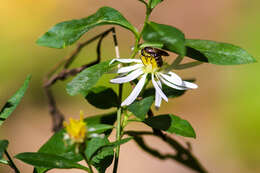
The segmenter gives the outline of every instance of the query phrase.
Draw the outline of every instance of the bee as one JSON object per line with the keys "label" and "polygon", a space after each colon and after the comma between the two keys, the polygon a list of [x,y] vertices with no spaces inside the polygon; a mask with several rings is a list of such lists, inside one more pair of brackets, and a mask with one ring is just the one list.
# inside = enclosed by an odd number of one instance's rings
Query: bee
{"label": "bee", "polygon": [[162,56],[168,56],[170,55],[166,52],[162,50],[156,48],[150,47],[145,47],[141,50],[141,54],[144,58],[148,59],[149,58],[154,58],[158,67],[161,67],[163,65],[163,61]]}

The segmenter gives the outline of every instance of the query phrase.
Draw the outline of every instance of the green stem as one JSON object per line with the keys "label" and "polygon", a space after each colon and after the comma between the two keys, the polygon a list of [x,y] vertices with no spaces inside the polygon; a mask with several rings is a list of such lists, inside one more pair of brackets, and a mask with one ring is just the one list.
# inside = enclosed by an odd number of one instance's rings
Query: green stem
{"label": "green stem", "polygon": [[149,20],[150,15],[152,11],[152,10],[147,4],[146,7],[146,14],[145,18],[144,25],[139,35],[137,35],[135,44],[133,52],[130,57],[130,58],[134,58],[138,52],[138,46],[142,36],[143,32],[144,29],[147,24],[147,23]]}
{"label": "green stem", "polygon": [[12,160],[8,152],[6,151],[8,150],[5,150],[5,154],[7,157],[9,162],[9,166],[14,169],[15,173],[20,173],[20,172]]}
{"label": "green stem", "polygon": [[[121,125],[122,113],[122,109],[121,104],[122,100],[123,84],[120,84],[119,87],[119,102],[120,104],[117,110],[117,119],[116,136],[116,141],[120,141],[121,139],[121,133],[122,135],[121,129],[122,131]],[[113,170],[113,173],[117,173],[118,166],[119,156],[120,149],[120,145],[119,144],[116,148],[115,158]]]}
{"label": "green stem", "polygon": [[84,153],[85,152],[80,152],[81,156],[83,157],[87,164],[89,168],[90,169],[85,169],[86,171],[90,173],[94,173],[94,172],[91,165],[88,160]]}

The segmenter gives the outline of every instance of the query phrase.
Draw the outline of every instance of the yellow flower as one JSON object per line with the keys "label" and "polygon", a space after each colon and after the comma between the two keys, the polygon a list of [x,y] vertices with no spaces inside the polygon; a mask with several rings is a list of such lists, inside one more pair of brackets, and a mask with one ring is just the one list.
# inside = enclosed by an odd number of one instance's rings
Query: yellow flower
{"label": "yellow flower", "polygon": [[86,124],[83,120],[83,113],[84,112],[80,111],[80,120],[78,120],[71,118],[69,120],[69,125],[67,122],[63,122],[63,124],[67,133],[68,134],[70,139],[71,139],[73,143],[83,143],[85,139],[87,131]]}

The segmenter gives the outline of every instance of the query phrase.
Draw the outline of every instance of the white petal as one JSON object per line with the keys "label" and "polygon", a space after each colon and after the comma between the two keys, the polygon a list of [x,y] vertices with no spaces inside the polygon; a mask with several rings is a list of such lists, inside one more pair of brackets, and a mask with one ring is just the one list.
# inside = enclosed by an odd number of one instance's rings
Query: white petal
{"label": "white petal", "polygon": [[122,102],[121,106],[127,106],[131,104],[137,97],[140,93],[145,83],[147,74],[144,74],[138,82],[137,84],[129,96]]}
{"label": "white petal", "polygon": [[[160,109],[159,108],[161,104],[162,98],[158,92],[156,90],[155,93],[155,105],[156,109]],[[160,81],[157,81],[157,83],[161,88],[162,86],[162,85]]]}
{"label": "white petal", "polygon": [[187,90],[188,88],[180,86],[175,85],[169,82],[159,75],[158,74],[159,79],[165,84],[170,87],[178,90]]}
{"label": "white petal", "polygon": [[163,99],[167,102],[168,102],[168,100],[167,96],[166,96],[158,85],[156,81],[154,79],[154,74],[152,74],[152,82],[155,88],[156,92],[158,92]]}
{"label": "white petal", "polygon": [[184,86],[190,89],[197,89],[198,87],[199,86],[195,84],[190,82],[184,81],[183,82],[183,86]]}
{"label": "white petal", "polygon": [[172,72],[168,72],[168,74],[159,73],[163,78],[172,83],[176,85],[182,85],[183,83],[181,78],[176,74]]}
{"label": "white petal", "polygon": [[142,63],[141,59],[129,59],[115,58],[117,59],[112,59],[110,63],[108,64],[111,64],[115,62],[116,61],[123,63],[131,63],[135,62],[138,63]]}
{"label": "white petal", "polygon": [[137,69],[138,68],[143,67],[143,64],[135,64],[135,65],[124,67],[121,68],[117,70],[117,73],[124,73],[132,71]]}
{"label": "white petal", "polygon": [[112,83],[125,83],[133,80],[137,78],[142,74],[143,74],[143,70],[142,69],[138,69],[134,71],[127,75],[127,76],[115,78],[109,81]]}

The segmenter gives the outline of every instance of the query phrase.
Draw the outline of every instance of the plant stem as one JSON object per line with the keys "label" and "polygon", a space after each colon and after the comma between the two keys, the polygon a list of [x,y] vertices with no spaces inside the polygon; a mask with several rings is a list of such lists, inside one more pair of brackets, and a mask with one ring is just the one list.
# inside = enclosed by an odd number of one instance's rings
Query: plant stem
{"label": "plant stem", "polygon": [[86,171],[90,173],[94,173],[94,172],[91,165],[86,157],[84,153],[81,153],[81,154],[86,162],[89,168],[90,169]]}
{"label": "plant stem", "polygon": [[[119,102],[120,104],[117,111],[117,120],[116,135],[116,141],[120,141],[121,139],[121,132],[122,134],[121,129],[122,131],[121,125],[121,121],[122,109],[121,104],[122,100],[123,84],[120,84],[119,87]],[[119,154],[120,150],[120,146],[119,144],[116,148],[115,159],[114,164],[113,173],[116,173],[117,171],[118,166]]]}
{"label": "plant stem", "polygon": [[149,5],[146,4],[146,14],[144,24],[142,29],[139,35],[137,36],[133,52],[130,57],[130,58],[134,58],[138,51],[138,46],[141,39],[142,35],[144,29],[147,24],[147,23],[149,20],[150,15],[152,11],[152,10]]}
{"label": "plant stem", "polygon": [[15,173],[20,173],[20,172],[12,160],[8,152],[7,151],[6,149],[5,152],[4,152],[7,157],[9,162],[9,166],[14,169]]}

